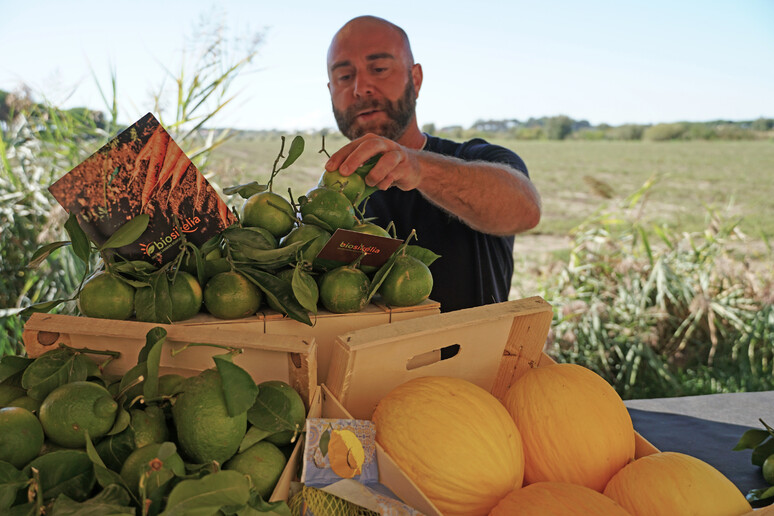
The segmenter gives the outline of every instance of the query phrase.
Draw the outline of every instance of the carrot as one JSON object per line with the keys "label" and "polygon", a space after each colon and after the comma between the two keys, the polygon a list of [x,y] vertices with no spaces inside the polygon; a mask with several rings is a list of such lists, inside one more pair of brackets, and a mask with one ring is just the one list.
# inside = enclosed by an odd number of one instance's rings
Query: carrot
{"label": "carrot", "polygon": [[230,224],[229,220],[230,218],[230,212],[228,206],[218,196],[217,200],[219,213],[224,225],[224,227],[228,227]]}
{"label": "carrot", "polygon": [[203,185],[204,181],[204,177],[202,173],[200,173],[202,172],[197,170],[196,175],[196,177],[197,201],[199,198],[201,193],[201,189]]}
{"label": "carrot", "polygon": [[154,147],[157,136],[160,132],[160,126],[159,124],[149,138],[145,145],[141,148],[135,159],[131,178],[129,182],[129,186],[132,184],[139,172],[140,168],[140,164],[142,160],[149,159],[151,151]]}
{"label": "carrot", "polygon": [[182,150],[174,141],[170,140],[161,170],[158,177],[158,181],[157,185],[158,189],[162,188],[172,175],[175,165],[179,160],[181,158]]}
{"label": "carrot", "polygon": [[169,136],[167,132],[162,130],[159,138],[151,152],[151,155],[149,159],[146,180],[143,187],[142,196],[142,208],[143,210],[150,198],[150,194],[157,183],[159,171],[163,162],[164,157],[166,153],[169,140]]}

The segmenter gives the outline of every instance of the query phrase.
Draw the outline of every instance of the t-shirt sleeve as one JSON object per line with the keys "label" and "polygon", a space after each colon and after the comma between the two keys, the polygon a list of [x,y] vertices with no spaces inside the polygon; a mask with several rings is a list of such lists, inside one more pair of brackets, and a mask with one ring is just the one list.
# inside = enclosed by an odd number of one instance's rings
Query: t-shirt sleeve
{"label": "t-shirt sleeve", "polygon": [[529,173],[525,162],[514,152],[502,146],[491,144],[481,139],[474,139],[467,142],[461,146],[457,157],[469,161],[482,161],[505,164],[521,172],[529,178]]}

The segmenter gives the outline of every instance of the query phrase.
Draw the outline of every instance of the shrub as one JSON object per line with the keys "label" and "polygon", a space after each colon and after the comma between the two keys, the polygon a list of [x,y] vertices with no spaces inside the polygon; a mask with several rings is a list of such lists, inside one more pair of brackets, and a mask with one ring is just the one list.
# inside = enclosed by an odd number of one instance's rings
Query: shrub
{"label": "shrub", "polygon": [[676,234],[663,227],[644,228],[635,216],[647,196],[648,185],[630,197],[624,205],[600,212],[574,231],[574,246],[566,263],[557,264],[544,281],[542,295],[554,306],[555,316],[548,352],[561,361],[579,363],[601,374],[626,398],[644,398],[774,388],[774,310],[772,306],[774,279],[770,274],[752,274],[747,263],[734,258],[733,245],[740,238],[735,221],[727,221],[711,211],[707,229],[699,234]]}
{"label": "shrub", "polygon": [[643,139],[654,141],[664,141],[676,139],[681,139],[685,134],[688,128],[687,124],[683,123],[663,123],[646,128],[643,134]]}

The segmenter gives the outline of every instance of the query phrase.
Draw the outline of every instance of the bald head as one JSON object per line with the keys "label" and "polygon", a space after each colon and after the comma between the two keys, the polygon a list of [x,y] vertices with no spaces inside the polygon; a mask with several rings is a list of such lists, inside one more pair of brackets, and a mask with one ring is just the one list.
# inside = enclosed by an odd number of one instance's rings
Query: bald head
{"label": "bald head", "polygon": [[382,18],[368,15],[364,15],[352,19],[342,26],[334,36],[329,47],[327,56],[329,73],[337,50],[343,45],[347,45],[353,40],[358,40],[364,37],[385,41],[393,41],[398,43],[402,50],[402,56],[407,66],[413,65],[414,61],[408,36],[402,28]]}

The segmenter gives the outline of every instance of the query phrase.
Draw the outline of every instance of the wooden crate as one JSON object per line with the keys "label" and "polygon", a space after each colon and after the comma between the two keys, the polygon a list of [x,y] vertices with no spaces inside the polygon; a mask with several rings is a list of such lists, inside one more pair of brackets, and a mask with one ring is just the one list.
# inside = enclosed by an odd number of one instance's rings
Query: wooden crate
{"label": "wooden crate", "polygon": [[256,316],[229,321],[221,320],[206,314],[201,314],[181,324],[216,328],[227,331],[253,332],[274,335],[293,335],[303,337],[313,337],[317,345],[318,382],[322,383],[326,381],[331,355],[336,339],[340,335],[364,328],[374,327],[399,321],[423,317],[440,313],[440,303],[431,300],[427,300],[415,306],[407,307],[392,307],[383,303],[377,296],[374,301],[358,312],[347,314],[336,314],[321,309],[312,319],[313,327],[284,316],[276,311],[266,310]]}
{"label": "wooden crate", "polygon": [[551,306],[539,296],[524,299],[489,305],[424,317],[420,319],[397,321],[386,327],[367,328],[339,336],[332,354],[326,384],[339,401],[356,418],[369,419],[379,400],[395,387],[415,377],[428,376],[453,376],[471,381],[501,398],[515,379],[540,357],[553,316]]}
{"label": "wooden crate", "polygon": [[[147,332],[155,327],[163,327],[167,332],[160,363],[160,374],[176,373],[185,376],[192,376],[215,365],[211,357],[226,352],[223,348],[208,346],[190,347],[176,355],[172,353],[189,343],[203,343],[239,349],[240,353],[234,357],[234,363],[248,371],[256,382],[279,380],[286,382],[299,392],[308,407],[317,386],[317,346],[314,338],[289,335],[268,335],[251,331],[223,331],[217,327],[180,324],[160,324],[131,321],[120,321],[61,315],[36,313],[32,315],[25,325],[23,338],[28,356],[34,358],[60,345],[104,351],[109,350],[120,352],[120,356],[106,364],[105,373],[120,375],[136,365],[138,354],[145,344]],[[90,355],[97,361],[105,360],[104,356]]]}

